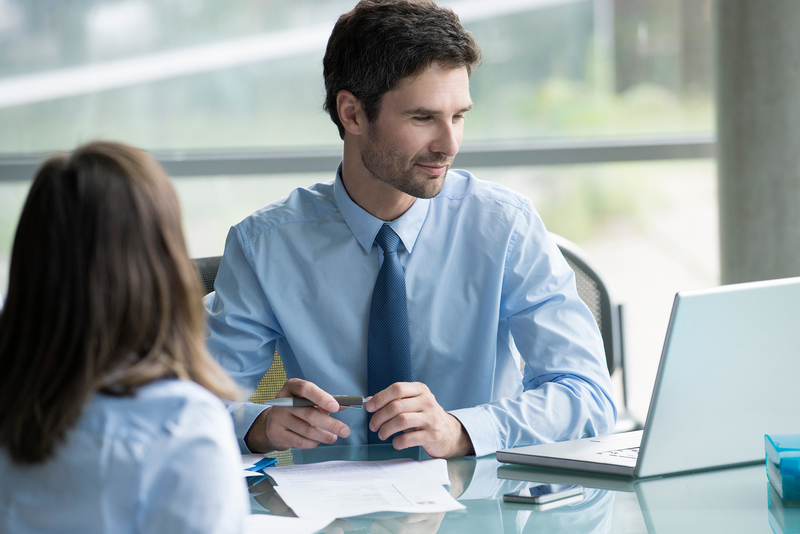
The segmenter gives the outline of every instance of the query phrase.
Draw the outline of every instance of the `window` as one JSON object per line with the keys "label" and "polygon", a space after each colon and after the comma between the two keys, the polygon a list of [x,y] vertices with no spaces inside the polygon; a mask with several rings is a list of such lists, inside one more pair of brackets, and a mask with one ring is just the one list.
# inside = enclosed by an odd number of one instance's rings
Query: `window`
{"label": "window", "polygon": [[[334,169],[315,175],[301,151],[316,146],[336,150],[341,144],[335,127],[322,110],[321,57],[334,20],[354,5],[356,0],[78,0],[63,3],[38,0],[0,0],[0,293],[5,292],[12,238],[29,183],[10,171],[18,156],[63,151],[97,138],[118,140],[162,154],[215,152],[235,156],[240,151],[300,150],[292,174],[235,175],[236,171],[195,165],[197,176],[176,178],[191,255],[220,255],[228,228],[258,207],[288,193],[294,187],[332,178]],[[562,160],[587,163],[637,158],[635,149],[623,158],[602,148],[605,139],[669,136],[707,135],[710,146],[714,123],[711,0],[455,0],[443,3],[452,6],[483,48],[484,62],[470,80],[475,107],[467,116],[464,144],[518,143],[546,139],[584,140],[599,149],[586,159],[568,151]],[[481,178],[499,181],[531,197],[551,230],[579,243],[595,257],[630,309],[628,333],[649,339],[629,338],[629,361],[634,375],[645,377],[633,397],[634,410],[641,418],[646,410],[672,296],[676,290],[717,284],[715,165],[709,160],[595,164],[545,167],[468,168]]]}

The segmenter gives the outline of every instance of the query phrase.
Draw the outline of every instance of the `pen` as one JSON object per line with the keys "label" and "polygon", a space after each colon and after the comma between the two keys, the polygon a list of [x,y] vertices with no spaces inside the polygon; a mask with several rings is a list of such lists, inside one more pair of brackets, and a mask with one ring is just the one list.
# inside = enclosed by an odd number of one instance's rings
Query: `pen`
{"label": "pen", "polygon": [[[290,407],[307,407],[316,406],[316,403],[301,397],[285,397],[264,401],[263,405],[269,406]],[[333,397],[340,406],[347,406],[361,409],[363,405],[370,397],[354,396],[338,396],[334,395]]]}

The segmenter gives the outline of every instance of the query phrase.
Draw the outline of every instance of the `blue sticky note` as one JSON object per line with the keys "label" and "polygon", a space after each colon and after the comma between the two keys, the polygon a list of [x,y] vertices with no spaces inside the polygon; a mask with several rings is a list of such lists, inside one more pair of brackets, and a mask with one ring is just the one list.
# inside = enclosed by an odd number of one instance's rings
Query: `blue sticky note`
{"label": "blue sticky note", "polygon": [[250,471],[259,472],[265,468],[270,467],[278,463],[278,460],[275,458],[264,458],[260,460],[254,465],[245,469]]}

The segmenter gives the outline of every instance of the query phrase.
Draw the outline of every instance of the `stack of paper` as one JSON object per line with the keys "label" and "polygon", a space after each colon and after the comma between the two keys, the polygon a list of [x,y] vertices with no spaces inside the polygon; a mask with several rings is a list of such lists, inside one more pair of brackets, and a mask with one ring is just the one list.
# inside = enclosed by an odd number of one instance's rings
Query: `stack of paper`
{"label": "stack of paper", "polygon": [[362,462],[338,461],[268,468],[264,471],[276,482],[275,490],[300,519],[342,518],[378,512],[422,513],[446,512],[466,508],[453,498],[443,485],[449,484],[446,461],[441,459],[418,461],[407,459],[397,459],[379,462]]}

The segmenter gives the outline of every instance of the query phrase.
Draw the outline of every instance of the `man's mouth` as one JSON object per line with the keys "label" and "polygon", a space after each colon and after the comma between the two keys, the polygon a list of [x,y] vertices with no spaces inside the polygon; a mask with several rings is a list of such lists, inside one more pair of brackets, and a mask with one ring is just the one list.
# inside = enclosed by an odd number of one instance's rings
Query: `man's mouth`
{"label": "man's mouth", "polygon": [[429,164],[417,163],[417,165],[430,175],[437,176],[445,173],[449,165],[450,164]]}

